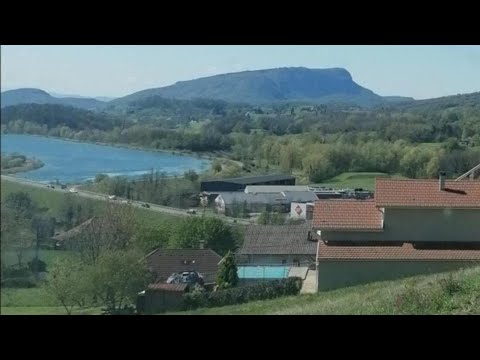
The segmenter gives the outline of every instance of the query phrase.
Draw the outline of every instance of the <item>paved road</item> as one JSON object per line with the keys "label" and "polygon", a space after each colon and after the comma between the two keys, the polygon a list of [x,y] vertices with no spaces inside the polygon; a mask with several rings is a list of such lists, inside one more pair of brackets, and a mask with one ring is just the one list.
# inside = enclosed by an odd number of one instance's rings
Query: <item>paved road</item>
{"label": "paved road", "polygon": [[[54,188],[47,187],[47,184],[11,176],[5,175],[1,175],[2,180],[24,184],[29,186],[41,188],[45,190],[64,193],[70,193],[87,198],[104,201],[109,201],[117,203],[126,203],[127,199],[118,198],[115,200],[111,200],[107,195],[83,190],[78,190],[74,193],[70,192],[71,187],[68,189],[61,189],[59,185]],[[196,215],[187,214],[186,210],[172,207],[164,206],[148,203],[149,208],[142,206],[146,202],[130,201],[130,205],[147,210],[169,214],[175,216],[198,216]],[[218,214],[213,214],[209,213],[204,215],[207,216],[220,218],[228,222],[247,225],[252,223],[250,221],[242,219],[234,219]]]}

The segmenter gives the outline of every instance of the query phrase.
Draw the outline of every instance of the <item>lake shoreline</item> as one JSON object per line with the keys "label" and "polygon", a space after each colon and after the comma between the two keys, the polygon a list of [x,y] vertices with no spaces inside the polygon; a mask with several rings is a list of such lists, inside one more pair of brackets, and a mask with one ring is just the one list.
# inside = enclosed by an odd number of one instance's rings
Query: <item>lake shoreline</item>
{"label": "lake shoreline", "polygon": [[9,169],[1,170],[1,174],[4,175],[10,175],[25,172],[36,170],[41,168],[45,165],[44,164],[43,162],[39,162],[27,161],[25,165],[21,167],[18,167]]}
{"label": "lake shoreline", "polygon": [[54,136],[33,134],[27,133],[3,133],[2,135],[25,135],[43,138],[47,138],[60,140],[72,142],[76,143],[80,143],[103,146],[129,149],[130,150],[136,150],[148,152],[156,152],[165,153],[199,158],[212,161],[216,159],[223,159],[233,161],[233,160],[224,157],[218,156],[218,154],[207,152],[193,152],[177,150],[161,149],[157,149],[126,144],[120,143],[115,143],[95,142]]}
{"label": "lake shoreline", "polygon": [[81,141],[57,137],[34,134],[27,134],[5,133],[1,135],[2,141],[2,153],[18,153],[23,150],[30,159],[41,158],[45,165],[42,170],[32,166],[24,167],[22,162],[7,164],[2,165],[20,167],[14,170],[4,171],[4,175],[22,172],[19,176],[45,182],[59,181],[63,183],[85,183],[93,180],[97,174],[105,174],[111,177],[120,176],[137,179],[152,170],[166,173],[168,177],[183,176],[184,172],[192,169],[200,175],[206,175],[211,171],[212,154],[189,154],[185,152],[170,151],[144,148],[130,145]]}
{"label": "lake shoreline", "polygon": [[[31,159],[33,158],[28,159],[27,157],[24,164],[20,166],[3,169],[0,170],[0,174],[3,175],[10,175],[18,173],[26,172],[39,169],[43,167],[45,164],[40,160],[35,158]],[[8,154],[2,154],[2,156],[8,156]]]}

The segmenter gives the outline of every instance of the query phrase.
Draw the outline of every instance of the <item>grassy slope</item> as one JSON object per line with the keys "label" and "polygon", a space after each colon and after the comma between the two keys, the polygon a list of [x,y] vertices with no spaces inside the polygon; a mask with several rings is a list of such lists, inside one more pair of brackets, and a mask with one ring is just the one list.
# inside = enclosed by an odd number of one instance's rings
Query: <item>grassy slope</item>
{"label": "grassy slope", "polygon": [[[47,307],[43,306],[37,307],[28,306],[26,307],[2,307],[0,311],[0,315],[67,315],[66,310],[61,306],[57,306]],[[84,309],[74,308],[71,315],[101,315],[101,308],[86,308]]]}
{"label": "grassy slope", "polygon": [[[65,196],[71,194],[66,194],[21,184],[8,181],[1,181],[1,199],[4,200],[9,193],[21,191],[29,193],[35,203],[39,204],[43,207],[48,207],[50,215],[60,218],[62,217],[62,206]],[[157,221],[162,220],[169,220],[173,221],[177,219],[177,217],[162,213],[150,211],[150,210],[135,208],[135,213],[138,214],[139,219],[149,224],[153,224]],[[96,204],[102,203],[102,201],[85,198],[80,198],[86,202],[92,202]]]}
{"label": "grassy slope", "polygon": [[[65,314],[65,309],[62,307],[48,294],[43,286],[26,289],[1,289],[1,314]],[[23,191],[28,192],[36,203],[49,208],[49,213],[53,216],[60,217],[60,213],[64,199],[64,194],[7,181],[1,181],[1,195],[2,201],[10,192]],[[160,221],[175,221],[179,218],[143,209],[135,209],[140,221],[147,226],[153,226]],[[56,258],[71,256],[68,252],[64,251],[46,250],[40,250],[40,259],[47,263],[47,269],[52,265]],[[9,265],[15,263],[17,260],[15,253],[7,250],[2,256],[2,261]],[[91,309],[75,310],[76,313],[100,313],[99,308]],[[25,254],[24,262],[29,261],[33,255],[33,249]],[[86,201],[98,202],[99,201],[88,199],[83,199]]]}
{"label": "grassy slope", "polygon": [[316,185],[334,188],[361,188],[370,190],[374,190],[375,182],[375,177],[403,178],[405,178],[400,175],[391,175],[383,173],[373,172],[345,172],[335,177],[320,184],[314,184]]}
{"label": "grassy slope", "polygon": [[[296,315],[331,314],[480,314],[480,267],[473,268],[452,273],[455,280],[462,282],[462,290],[457,292],[450,296],[444,294],[440,289],[441,280],[448,278],[448,274],[440,274],[410,278],[401,280],[375,283],[310,295],[302,295],[263,301],[258,301],[240,305],[206,309],[200,309],[195,311],[176,313],[174,314],[215,315]],[[410,285],[414,285],[414,289],[422,295],[408,298],[404,305],[396,305],[399,294],[405,294]],[[416,304],[415,300],[430,299],[426,306]]]}

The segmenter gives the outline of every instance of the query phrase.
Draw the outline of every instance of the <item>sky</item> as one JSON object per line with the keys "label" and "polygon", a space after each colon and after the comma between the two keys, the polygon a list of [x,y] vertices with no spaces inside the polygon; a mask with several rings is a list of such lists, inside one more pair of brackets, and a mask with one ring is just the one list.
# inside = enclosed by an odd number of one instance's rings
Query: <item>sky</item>
{"label": "sky", "polygon": [[24,87],[39,88],[49,92],[96,97],[100,96],[119,97],[141,90],[170,85],[176,82],[223,73],[283,67],[297,67],[322,68],[343,67],[351,73],[354,81],[382,96],[406,96],[422,99],[480,91],[480,46],[431,46],[417,45],[413,46],[329,45],[281,45],[157,45],[151,46],[127,45],[6,45],[1,47],[1,91]]}

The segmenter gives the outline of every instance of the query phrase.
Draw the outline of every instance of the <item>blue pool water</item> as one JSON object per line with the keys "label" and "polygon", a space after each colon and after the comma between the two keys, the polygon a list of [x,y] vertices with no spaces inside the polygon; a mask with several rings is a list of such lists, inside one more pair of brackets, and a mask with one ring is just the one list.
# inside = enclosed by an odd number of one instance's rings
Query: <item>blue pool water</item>
{"label": "blue pool water", "polygon": [[45,163],[42,168],[23,173],[17,173],[16,176],[36,181],[47,182],[58,180],[63,183],[77,183],[93,179],[97,174],[102,173],[111,176],[137,176],[154,170],[165,172],[169,175],[179,175],[190,169],[199,172],[208,168],[210,162],[207,160],[165,152],[146,151],[76,142],[36,136],[7,134],[9,135],[1,135],[1,152],[17,152],[30,157],[34,157]]}
{"label": "blue pool water", "polygon": [[241,279],[280,279],[288,277],[289,267],[281,266],[239,266],[237,269],[238,277]]}

